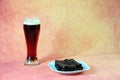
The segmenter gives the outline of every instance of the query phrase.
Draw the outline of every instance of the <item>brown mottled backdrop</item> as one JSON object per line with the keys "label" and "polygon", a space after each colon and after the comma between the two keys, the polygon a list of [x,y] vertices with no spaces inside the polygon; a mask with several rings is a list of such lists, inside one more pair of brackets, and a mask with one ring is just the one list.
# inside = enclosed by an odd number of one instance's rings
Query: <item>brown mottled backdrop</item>
{"label": "brown mottled backdrop", "polygon": [[0,0],[0,39],[0,50],[5,57],[1,58],[5,58],[9,57],[8,54],[12,54],[13,55],[17,58],[21,58],[22,56],[20,55],[25,55],[26,51],[26,47],[24,38],[23,27],[23,19],[26,17],[36,16],[40,18],[41,20],[41,33],[39,38],[38,53],[39,57],[46,57],[46,55],[52,56],[52,55],[56,54],[55,58],[56,57],[61,56],[80,55],[83,55],[89,52],[95,53],[97,54],[100,50],[101,54],[103,51],[106,55],[108,51],[109,52],[118,50],[120,46],[120,25],[120,1],[118,0],[83,0],[85,1],[79,0],[46,0]]}

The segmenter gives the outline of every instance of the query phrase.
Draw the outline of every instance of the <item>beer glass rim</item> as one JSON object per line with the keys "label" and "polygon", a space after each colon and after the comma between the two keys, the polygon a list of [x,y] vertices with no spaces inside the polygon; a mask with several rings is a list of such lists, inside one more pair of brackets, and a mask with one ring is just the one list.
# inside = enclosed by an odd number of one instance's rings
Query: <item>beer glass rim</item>
{"label": "beer glass rim", "polygon": [[40,23],[40,19],[35,17],[31,18],[25,18],[23,22],[24,25],[39,25]]}

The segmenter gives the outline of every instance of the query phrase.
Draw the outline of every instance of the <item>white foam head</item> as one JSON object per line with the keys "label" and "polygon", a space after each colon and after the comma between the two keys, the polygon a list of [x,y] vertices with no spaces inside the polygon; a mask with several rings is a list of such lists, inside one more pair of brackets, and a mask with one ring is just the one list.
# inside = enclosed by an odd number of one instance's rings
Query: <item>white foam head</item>
{"label": "white foam head", "polygon": [[26,20],[25,18],[23,23],[26,25],[39,25],[40,24],[40,20],[37,18],[26,18]]}

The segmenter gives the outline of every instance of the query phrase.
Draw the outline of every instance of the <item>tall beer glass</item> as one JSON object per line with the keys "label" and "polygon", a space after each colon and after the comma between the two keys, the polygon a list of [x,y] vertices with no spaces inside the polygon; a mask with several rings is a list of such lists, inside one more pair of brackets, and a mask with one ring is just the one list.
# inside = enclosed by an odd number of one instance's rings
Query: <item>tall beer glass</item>
{"label": "tall beer glass", "polygon": [[35,65],[39,64],[39,62],[37,58],[37,45],[39,36],[40,28],[40,20],[37,18],[26,18],[24,21],[23,27],[26,41],[27,49],[27,57],[24,63],[26,65]]}

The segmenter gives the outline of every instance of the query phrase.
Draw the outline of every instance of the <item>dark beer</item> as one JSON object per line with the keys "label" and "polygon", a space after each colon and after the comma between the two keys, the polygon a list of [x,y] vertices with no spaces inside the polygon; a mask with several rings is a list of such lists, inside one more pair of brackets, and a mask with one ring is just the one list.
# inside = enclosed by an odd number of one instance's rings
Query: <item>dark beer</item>
{"label": "dark beer", "polygon": [[25,62],[25,64],[30,64],[34,65],[35,64],[39,64],[39,61],[37,59],[37,45],[39,36],[40,28],[40,22],[38,20],[34,19],[28,19],[27,21],[26,19],[26,23],[24,20],[24,26],[23,24],[24,28],[24,32],[26,41],[27,49],[27,58]]}

